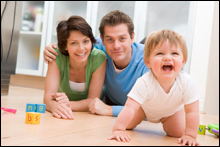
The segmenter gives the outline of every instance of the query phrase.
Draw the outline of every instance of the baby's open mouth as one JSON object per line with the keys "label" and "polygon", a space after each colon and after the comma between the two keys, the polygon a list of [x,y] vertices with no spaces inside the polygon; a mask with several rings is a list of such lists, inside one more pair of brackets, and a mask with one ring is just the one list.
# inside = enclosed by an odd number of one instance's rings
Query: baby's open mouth
{"label": "baby's open mouth", "polygon": [[173,66],[171,65],[163,65],[162,69],[166,71],[169,71],[173,70]]}

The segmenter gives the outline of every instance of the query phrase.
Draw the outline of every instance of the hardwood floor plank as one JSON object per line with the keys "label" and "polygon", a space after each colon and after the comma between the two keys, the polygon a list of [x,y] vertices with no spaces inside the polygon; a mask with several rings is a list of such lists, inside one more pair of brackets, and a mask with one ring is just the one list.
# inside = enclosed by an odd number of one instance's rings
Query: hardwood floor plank
{"label": "hardwood floor plank", "polygon": [[[1,110],[1,146],[53,146],[57,145],[64,146],[108,146],[175,146],[181,146],[181,144],[177,144],[177,138],[166,136],[161,123],[151,123],[147,121],[144,121],[138,125],[135,129],[131,130],[127,130],[127,132],[131,137],[131,141],[126,143],[122,142],[118,142],[115,140],[106,140],[111,135],[112,129],[116,119],[116,117],[94,115],[87,112],[73,112],[74,120],[69,120],[59,119],[52,116],[50,112],[46,111],[47,112],[41,114],[41,119],[40,124],[36,124],[34,125],[25,123],[26,109],[26,103],[43,103],[43,98],[44,90],[39,89],[29,88],[14,86],[9,86],[9,94],[6,96],[1,96],[2,107],[17,109],[17,113],[15,114],[7,112]],[[198,134],[197,141],[201,143],[201,145],[208,146],[219,146],[219,138],[212,134],[206,131],[206,135],[202,135]],[[205,113],[200,113],[200,124],[204,124],[207,125],[211,123],[219,123],[219,116],[209,115],[203,114]]]}

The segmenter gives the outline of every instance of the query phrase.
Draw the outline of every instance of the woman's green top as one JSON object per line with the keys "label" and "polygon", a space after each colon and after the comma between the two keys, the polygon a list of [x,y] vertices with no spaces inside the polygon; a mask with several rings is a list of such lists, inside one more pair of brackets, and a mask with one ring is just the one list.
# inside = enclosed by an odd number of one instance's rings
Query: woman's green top
{"label": "woman's green top", "polygon": [[[84,92],[76,92],[71,89],[69,83],[69,56],[66,56],[62,54],[59,50],[60,49],[56,49],[59,55],[56,58],[56,62],[60,71],[60,76],[59,87],[58,92],[63,92],[66,94],[70,101],[77,101],[82,100],[87,98],[88,96],[89,87],[92,75],[102,64],[107,58],[105,53],[103,51],[93,48],[88,58],[88,61],[86,67],[86,91]],[[102,93],[100,97],[101,99],[102,95]]]}

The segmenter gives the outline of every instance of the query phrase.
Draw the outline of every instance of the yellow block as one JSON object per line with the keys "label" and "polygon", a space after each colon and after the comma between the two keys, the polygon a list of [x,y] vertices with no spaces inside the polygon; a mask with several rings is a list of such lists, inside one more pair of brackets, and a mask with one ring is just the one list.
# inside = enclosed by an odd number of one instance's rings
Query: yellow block
{"label": "yellow block", "polygon": [[198,134],[200,134],[205,135],[206,131],[206,125],[200,125],[202,124],[199,125]]}
{"label": "yellow block", "polygon": [[31,112],[26,112],[26,114],[25,123],[34,124],[39,124],[40,122],[41,117],[41,113]]}

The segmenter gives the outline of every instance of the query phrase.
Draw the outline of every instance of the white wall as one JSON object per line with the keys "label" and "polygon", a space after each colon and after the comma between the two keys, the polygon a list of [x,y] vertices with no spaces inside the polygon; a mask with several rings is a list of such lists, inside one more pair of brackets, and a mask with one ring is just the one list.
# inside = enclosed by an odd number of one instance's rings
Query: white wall
{"label": "white wall", "polygon": [[[212,39],[212,34],[215,30],[213,30],[213,22],[216,18],[212,17],[214,16],[214,11],[215,1],[199,1],[198,3],[197,1],[196,12],[193,42],[192,48],[192,52],[190,70],[190,74],[196,82],[198,90],[200,97],[200,111],[204,111],[204,109],[205,99],[207,102],[210,97],[206,95],[208,74],[209,64],[209,58],[213,58],[210,55]],[[218,107],[213,109],[218,110],[219,106],[218,104]],[[208,76],[212,76],[211,72]],[[218,99],[218,97],[215,98]]]}
{"label": "white wall", "polygon": [[217,1],[215,2],[214,15],[213,26],[211,40],[210,52],[209,57],[208,72],[206,88],[206,93],[205,97],[204,110],[207,114],[218,115],[219,115],[219,1]]}

